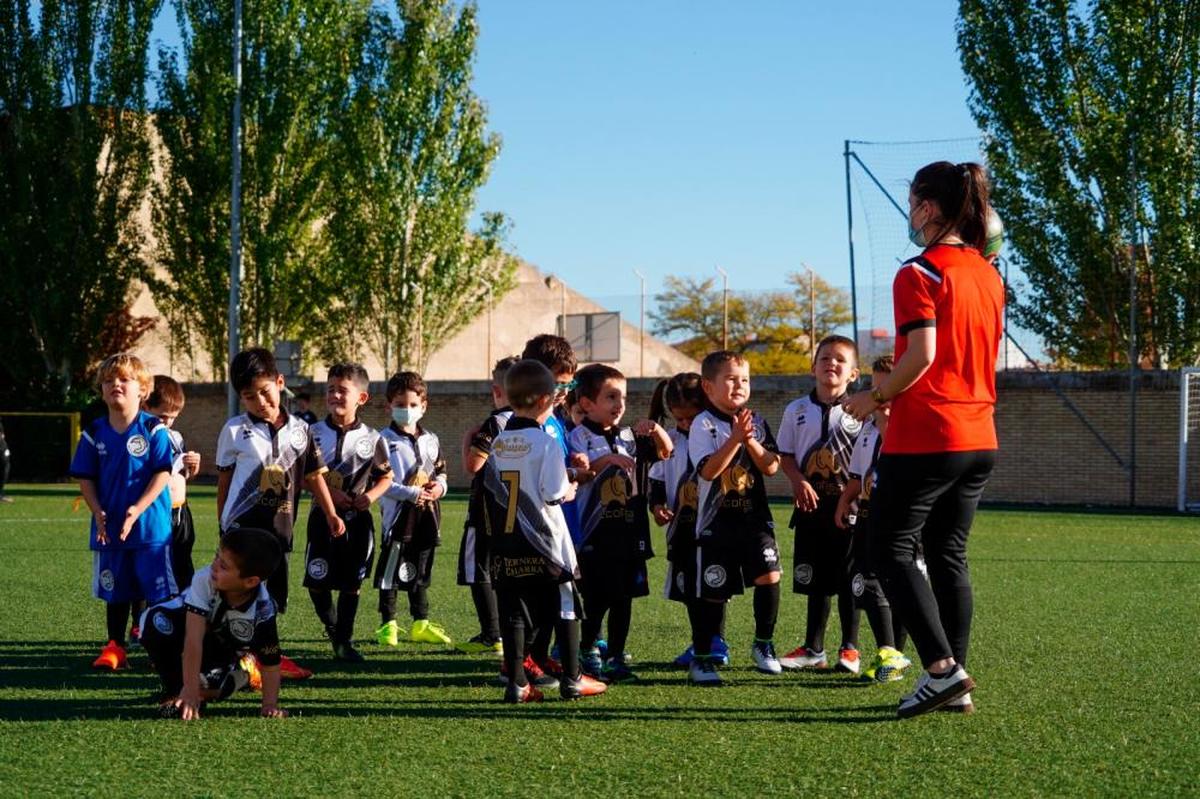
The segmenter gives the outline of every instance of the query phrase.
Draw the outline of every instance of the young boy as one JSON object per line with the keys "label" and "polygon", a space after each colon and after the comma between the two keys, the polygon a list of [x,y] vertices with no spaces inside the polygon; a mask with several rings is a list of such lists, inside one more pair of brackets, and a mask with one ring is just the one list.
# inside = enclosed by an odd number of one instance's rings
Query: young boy
{"label": "young boy", "polygon": [[693,418],[688,437],[689,455],[697,471],[698,507],[696,526],[696,563],[685,572],[692,632],[694,657],[688,673],[692,684],[708,686],[721,684],[711,652],[713,639],[719,635],[726,600],[742,591],[745,584],[754,586],[755,639],[750,651],[757,671],[775,675],[781,671],[772,640],[778,614],[780,567],[772,514],[768,504],[764,477],[777,473],[780,460],[774,439],[765,420],[746,406],[750,396],[749,363],[733,351],[719,351],[707,355],[702,364],[702,385],[709,408]]}
{"label": "young boy", "polygon": [[106,603],[108,639],[92,667],[114,670],[126,668],[125,631],[133,601],[157,602],[178,593],[170,560],[171,515],[170,498],[166,490],[172,467],[171,443],[167,428],[157,418],[140,410],[141,401],[151,392],[151,374],[138,357],[123,353],[108,357],[100,366],[97,379],[108,412],[85,428],[70,467],[70,475],[79,480],[81,493],[92,514],[90,537],[94,569],[93,594]]}
{"label": "young boy", "polygon": [[402,590],[408,594],[413,623],[408,638],[414,642],[452,644],[451,640],[443,628],[429,620],[428,588],[430,584],[436,548],[440,545],[441,498],[447,491],[447,480],[438,437],[418,424],[428,408],[427,385],[417,373],[405,371],[392,376],[385,389],[392,421],[382,434],[387,447],[392,476],[380,502],[383,526],[382,546],[374,581],[379,591],[379,608],[382,624],[375,633],[380,644],[398,646],[399,628],[396,618],[397,591]]}
{"label": "young boy", "polygon": [[190,585],[195,572],[192,556],[195,540],[194,520],[187,500],[187,481],[192,479],[199,473],[201,462],[200,453],[185,448],[183,436],[173,428],[185,404],[185,396],[181,385],[168,375],[154,375],[153,389],[143,404],[143,409],[157,418],[167,427],[172,449],[172,469],[168,484],[171,507],[171,562],[176,585],[182,589]]}
{"label": "young boy", "polygon": [[[152,605],[143,615],[141,641],[162,683],[161,717],[187,720],[198,719],[206,702],[225,698],[260,676],[262,693],[261,716],[282,718],[288,714],[278,707],[281,657],[274,604],[262,581],[275,572],[282,557],[278,536],[271,532],[242,527],[225,533],[211,565],[201,568],[183,594],[162,604]],[[251,665],[253,673],[241,664]]]}
{"label": "young boy", "polygon": [[784,411],[778,436],[784,471],[791,484],[795,506],[790,524],[795,531],[793,591],[808,596],[805,642],[780,660],[785,669],[826,668],[824,637],[830,611],[830,596],[837,594],[842,636],[837,668],[856,674],[861,670],[857,645],[859,615],[849,588],[852,537],[835,524],[835,510],[848,478],[850,457],[862,424],[843,411],[840,403],[850,384],[858,378],[856,344],[845,336],[831,335],[819,342],[812,370],[817,383],[808,396],[792,401]]}
{"label": "young boy", "polygon": [[[345,523],[339,518],[322,475],[326,470],[306,423],[282,408],[279,398],[285,382],[270,351],[257,347],[236,354],[228,374],[246,412],[230,419],[219,435],[215,462],[218,470],[217,507],[221,535],[242,527],[270,530],[278,537],[282,553],[274,572],[265,578],[266,587],[280,615],[286,611],[288,595],[288,553],[292,550],[294,529],[301,486],[308,488],[326,518],[330,530],[335,536],[345,533]],[[303,679],[311,676],[311,671],[299,667],[287,657],[281,656],[281,675],[286,679]]]}
{"label": "young boy", "polygon": [[506,375],[505,388],[514,412],[505,430],[498,435],[483,470],[482,482],[487,512],[484,517],[493,541],[492,570],[499,604],[508,681],[503,699],[510,704],[542,700],[542,693],[529,683],[523,665],[526,629],[554,626],[563,652],[563,676],[558,687],[564,700],[603,693],[607,686],[581,673],[578,660],[579,630],[579,599],[573,583],[578,573],[575,552],[560,505],[574,493],[558,443],[542,428],[553,411],[556,389],[554,376],[542,363],[524,359],[513,366]]}
{"label": "young boy", "polygon": [[[849,479],[839,499],[834,520],[840,529],[850,531],[853,542],[852,547],[853,566],[849,586],[857,606],[865,610],[878,648],[877,656],[864,675],[881,683],[902,679],[903,673],[912,663],[902,654],[904,628],[896,624],[888,601],[869,561],[867,547],[870,495],[874,484],[876,465],[889,422],[890,404],[884,403],[875,410],[872,417],[863,426],[849,463]],[[886,354],[872,363],[872,386],[877,386],[893,369],[893,357]]]}
{"label": "young boy", "polygon": [[[580,587],[586,615],[582,624],[581,659],[584,672],[610,683],[637,679],[623,660],[631,622],[632,600],[649,594],[646,561],[652,556],[646,498],[635,480],[638,465],[670,456],[673,444],[663,429],[650,419],[641,420],[635,428],[619,426],[625,410],[626,380],[619,370],[604,364],[591,364],[577,372],[577,394],[584,413],[583,421],[568,434],[569,451],[585,455],[590,467],[581,477],[575,504],[579,512],[581,540],[578,549]],[[608,658],[602,663],[597,641],[606,612],[608,616]]]}
{"label": "young boy", "polygon": [[316,415],[311,409],[311,395],[307,392],[302,391],[295,394],[295,401],[296,409],[294,415],[311,426],[317,423],[318,419]]}
{"label": "young boy", "polygon": [[483,534],[485,528],[482,517],[484,510],[480,472],[490,453],[493,441],[505,428],[512,413],[504,388],[504,380],[508,370],[519,360],[512,355],[495,362],[493,370],[491,391],[494,410],[482,424],[468,433],[464,442],[463,459],[465,471],[472,479],[458,565],[458,585],[469,585],[481,632],[464,643],[457,645],[460,650],[469,654],[483,652],[502,653],[502,647],[496,596],[490,580],[490,537]]}
{"label": "young boy", "polygon": [[[318,617],[322,621],[337,659],[354,664],[364,659],[352,644],[361,584],[371,569],[374,552],[374,528],[371,507],[390,485],[392,476],[387,447],[380,434],[359,420],[357,410],[368,402],[369,377],[364,367],[356,363],[338,363],[329,368],[326,385],[327,418],[309,427],[315,445],[328,469],[323,475],[333,503],[345,525],[345,533],[337,536],[328,528],[324,515],[314,505],[308,518],[304,584],[308,590]],[[339,592],[335,609],[332,593]]]}

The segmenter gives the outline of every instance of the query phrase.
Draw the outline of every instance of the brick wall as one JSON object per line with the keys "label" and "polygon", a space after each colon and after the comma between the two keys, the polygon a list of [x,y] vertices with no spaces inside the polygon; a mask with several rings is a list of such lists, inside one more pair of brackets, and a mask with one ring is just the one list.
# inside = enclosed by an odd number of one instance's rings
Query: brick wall
{"label": "brick wall", "polygon": [[[1128,475],[1057,396],[1044,376],[1019,371],[998,374],[997,424],[1001,449],[997,468],[985,494],[985,501],[1074,505],[1126,505],[1128,500]],[[1137,503],[1143,507],[1175,507],[1178,449],[1179,375],[1174,372],[1147,372],[1142,375],[1138,399]],[[452,487],[466,486],[459,451],[463,433],[483,419],[490,409],[489,383],[482,381],[442,381],[429,383],[430,405],[423,425],[439,434],[443,443]],[[1053,378],[1122,459],[1128,458],[1129,421],[1128,378],[1126,373],[1059,373]],[[187,384],[187,405],[177,424],[190,446],[202,453],[205,474],[212,476],[216,436],[225,420],[225,387],[217,384]],[[786,403],[812,389],[812,377],[769,376],[752,378],[752,406],[776,427]],[[655,381],[631,379],[628,418],[645,414]],[[387,421],[382,382],[371,386],[372,398],[362,418],[379,428]],[[317,416],[323,415],[323,384],[310,387]],[[780,496],[788,493],[786,481],[776,476],[769,489]]]}

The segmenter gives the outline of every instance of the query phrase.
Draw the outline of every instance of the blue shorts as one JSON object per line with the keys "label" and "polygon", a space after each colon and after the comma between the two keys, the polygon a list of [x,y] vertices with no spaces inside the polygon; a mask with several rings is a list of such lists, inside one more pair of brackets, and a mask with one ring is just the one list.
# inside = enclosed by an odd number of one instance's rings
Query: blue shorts
{"label": "blue shorts", "polygon": [[129,602],[142,599],[150,603],[159,602],[179,593],[172,568],[170,546],[165,544],[158,546],[148,546],[136,548],[118,548],[94,550],[93,591],[95,597],[110,603]]}

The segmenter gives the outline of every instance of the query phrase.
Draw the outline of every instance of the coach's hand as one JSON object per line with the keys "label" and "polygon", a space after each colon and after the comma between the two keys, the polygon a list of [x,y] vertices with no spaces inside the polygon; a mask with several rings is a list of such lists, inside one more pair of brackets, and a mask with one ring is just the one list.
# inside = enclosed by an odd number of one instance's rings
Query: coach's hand
{"label": "coach's hand", "polygon": [[880,406],[871,396],[871,391],[859,391],[844,398],[842,402],[842,409],[859,421],[863,421]]}

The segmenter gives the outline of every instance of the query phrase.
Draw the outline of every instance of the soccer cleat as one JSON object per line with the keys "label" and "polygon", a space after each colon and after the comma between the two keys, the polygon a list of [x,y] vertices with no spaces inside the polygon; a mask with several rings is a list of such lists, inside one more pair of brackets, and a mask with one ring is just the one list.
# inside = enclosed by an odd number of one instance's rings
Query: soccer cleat
{"label": "soccer cleat", "polygon": [[782,668],[790,670],[809,669],[827,669],[827,658],[824,650],[814,651],[805,646],[801,646],[779,659]]}
{"label": "soccer cleat", "polygon": [[712,640],[710,654],[716,666],[728,666],[730,661],[729,651],[729,646],[723,637],[716,635]]}
{"label": "soccer cleat", "polygon": [[607,684],[581,673],[577,679],[564,678],[561,682],[559,688],[561,698],[565,700],[573,700],[585,697],[594,696],[604,693],[608,688]]}
{"label": "soccer cleat", "polygon": [[685,650],[672,661],[672,665],[681,668],[689,668],[694,660],[694,647],[690,644]]}
{"label": "soccer cleat", "polygon": [[960,666],[956,665],[943,677],[934,677],[926,671],[922,673],[913,692],[902,697],[898,706],[897,713],[900,718],[908,718],[938,709],[949,702],[962,696],[975,688],[974,680]]}
{"label": "soccer cleat", "polygon": [[608,644],[606,639],[598,638],[595,642],[594,646],[599,650],[602,659],[608,659]]}
{"label": "soccer cleat", "polygon": [[107,669],[114,671],[129,668],[125,649],[114,640],[110,640],[101,650],[99,655],[93,662],[92,667],[98,669]]}
{"label": "soccer cleat", "polygon": [[612,657],[606,660],[603,667],[601,678],[605,683],[614,684],[636,681],[639,677],[624,663],[623,658]]}
{"label": "soccer cleat", "polygon": [[15,501],[12,498],[4,494],[0,494],[0,503],[11,504]]}
{"label": "soccer cleat", "polygon": [[528,682],[543,691],[554,690],[560,686],[559,679],[550,674],[548,674],[528,655],[523,662],[523,666]]}
{"label": "soccer cleat", "polygon": [[350,642],[340,642],[334,644],[333,649],[335,658],[340,661],[350,663],[360,663],[364,662],[364,658]]}
{"label": "soccer cleat", "polygon": [[381,645],[396,647],[399,642],[399,627],[397,621],[394,619],[384,623],[375,632],[377,642]]}
{"label": "soccer cleat", "polygon": [[531,684],[523,686],[518,686],[514,683],[510,682],[506,685],[503,701],[506,703],[515,704],[535,702],[539,702],[543,701],[543,694],[538,688]]}
{"label": "soccer cleat", "polygon": [[456,649],[466,654],[476,654],[503,655],[503,646],[500,640],[493,640],[482,635],[476,635],[466,641],[455,644]]}
{"label": "soccer cleat", "polygon": [[563,670],[561,663],[553,657],[548,657],[542,661],[534,661],[543,671],[556,677],[561,677]]}
{"label": "soccer cleat", "polygon": [[782,667],[771,641],[764,641],[756,639],[751,648],[751,654],[756,670],[765,674],[776,675],[782,673]]}
{"label": "soccer cleat", "polygon": [[603,659],[598,647],[594,646],[588,650],[580,652],[579,660],[581,669],[584,674],[597,679],[601,678],[603,667]]}
{"label": "soccer cleat", "polygon": [[414,620],[409,639],[414,642],[449,645],[453,642],[443,628],[427,619]]}
{"label": "soccer cleat", "polygon": [[279,667],[281,679],[294,681],[307,679],[313,677],[313,672],[300,666],[287,656],[281,655]]}
{"label": "soccer cleat", "polygon": [[239,661],[239,668],[246,672],[249,678],[246,689],[257,692],[261,692],[262,688],[262,677],[258,662],[255,656],[251,653],[246,653]]}
{"label": "soccer cleat", "polygon": [[702,657],[693,659],[689,667],[688,679],[692,685],[700,687],[716,687],[722,685],[722,680],[713,661],[709,658]]}
{"label": "soccer cleat", "polygon": [[947,712],[965,714],[971,714],[975,712],[975,706],[969,692],[949,702],[936,709],[940,712]]}
{"label": "soccer cleat", "polygon": [[130,627],[129,636],[129,648],[140,648],[141,644],[140,639],[140,628],[135,625]]}
{"label": "soccer cleat", "polygon": [[856,675],[860,673],[861,667],[859,651],[855,648],[848,647],[844,647],[839,650],[836,670],[852,673]]}
{"label": "soccer cleat", "polygon": [[891,647],[883,647],[879,651],[871,668],[867,670],[865,675],[881,683],[897,681],[903,678],[903,674],[911,666],[911,661],[899,651]]}

